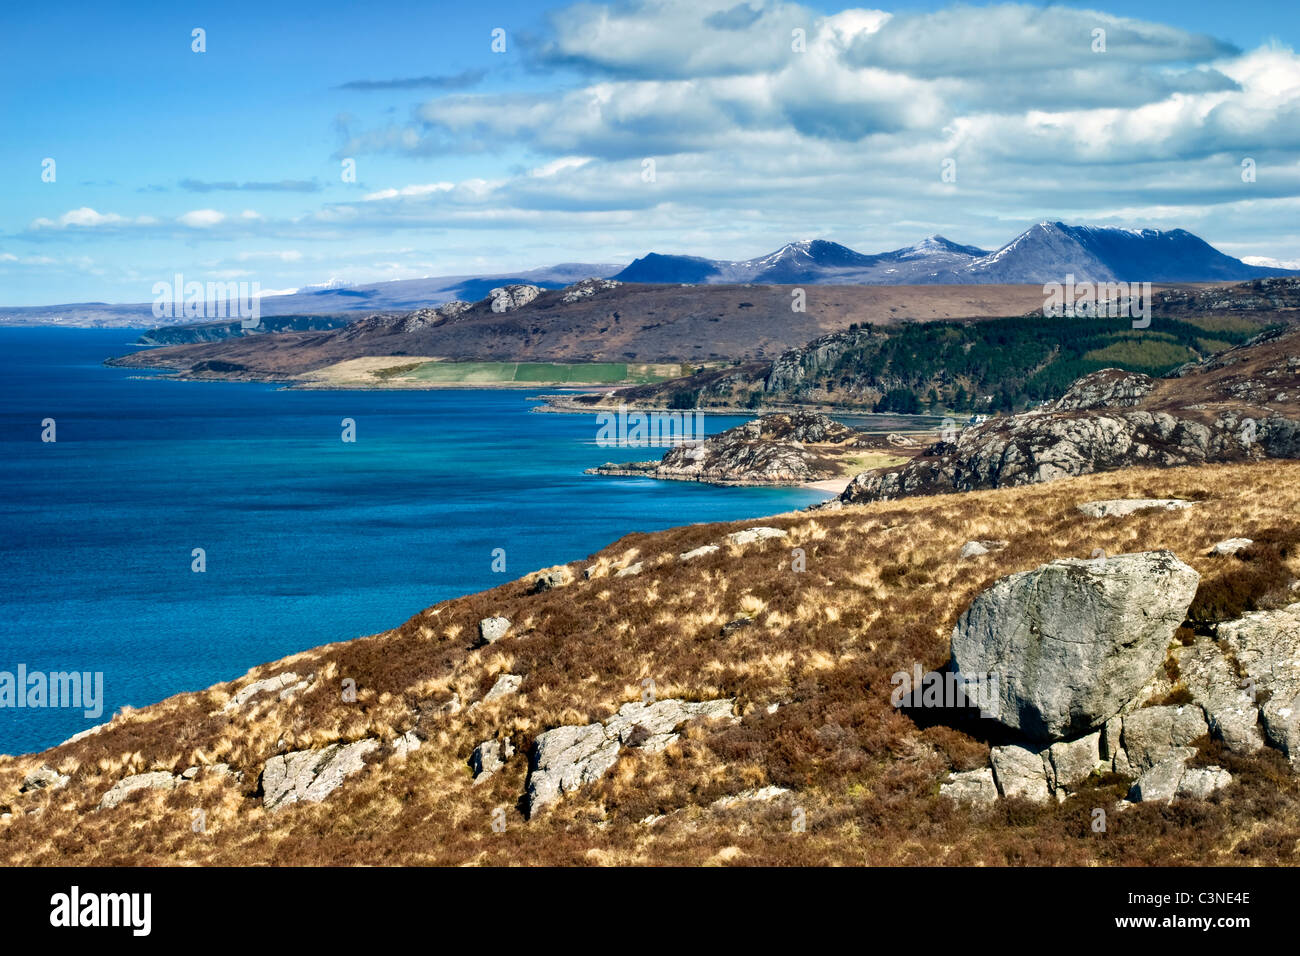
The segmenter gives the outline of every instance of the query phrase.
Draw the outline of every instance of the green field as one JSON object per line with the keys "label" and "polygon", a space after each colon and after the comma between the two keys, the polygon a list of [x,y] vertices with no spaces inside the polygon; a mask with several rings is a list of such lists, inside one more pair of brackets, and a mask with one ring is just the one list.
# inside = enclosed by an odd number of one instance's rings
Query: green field
{"label": "green field", "polygon": [[384,375],[391,370],[382,370],[372,373],[379,377],[404,381],[455,384],[615,384],[656,382],[681,375],[680,366],[615,363],[514,363],[492,362],[449,362],[437,361],[423,363],[413,368],[402,367],[396,374]]}

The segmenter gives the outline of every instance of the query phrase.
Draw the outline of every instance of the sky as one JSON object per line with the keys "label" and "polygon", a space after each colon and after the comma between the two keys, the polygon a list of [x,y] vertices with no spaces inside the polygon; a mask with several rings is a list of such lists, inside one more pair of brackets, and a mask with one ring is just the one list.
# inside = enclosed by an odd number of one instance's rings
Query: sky
{"label": "sky", "polygon": [[265,294],[327,283],[352,284],[439,275],[504,273],[564,262],[623,263],[651,251],[743,260],[790,241],[824,237],[867,253],[899,248],[934,234],[995,249],[1038,220],[1190,230],[1231,255],[1300,262],[1300,5],[1291,0],[1137,0],[1120,4],[893,3],[882,6],[723,0],[628,0],[616,3],[235,3],[5,4],[0,11],[0,304],[14,306],[90,301],[148,302],[158,281],[249,281]]}

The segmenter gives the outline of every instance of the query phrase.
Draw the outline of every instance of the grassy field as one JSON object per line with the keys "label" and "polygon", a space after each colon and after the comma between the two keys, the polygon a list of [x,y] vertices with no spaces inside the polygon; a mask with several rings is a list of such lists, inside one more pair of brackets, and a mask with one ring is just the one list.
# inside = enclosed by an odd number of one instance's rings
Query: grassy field
{"label": "grassy field", "polygon": [[615,363],[452,362],[429,357],[370,356],[341,362],[313,371],[307,381],[311,385],[326,387],[374,387],[378,384],[394,388],[419,388],[463,386],[541,385],[606,385],[651,383],[677,377],[684,372],[680,364]]}

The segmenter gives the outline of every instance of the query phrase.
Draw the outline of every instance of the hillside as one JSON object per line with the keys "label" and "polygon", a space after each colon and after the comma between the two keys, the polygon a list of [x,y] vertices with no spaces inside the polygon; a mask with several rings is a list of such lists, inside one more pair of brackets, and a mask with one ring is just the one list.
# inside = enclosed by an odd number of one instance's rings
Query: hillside
{"label": "hillside", "polygon": [[623,284],[590,281],[557,290],[542,290],[535,286],[509,286],[474,303],[457,302],[409,313],[370,315],[336,331],[249,336],[219,342],[155,349],[126,356],[112,363],[127,367],[172,369],[184,377],[291,380],[340,362],[377,356],[417,356],[455,361],[704,363],[742,359],[769,359],[821,335],[865,320],[879,323],[1020,314],[1042,305],[1042,290],[1033,286],[893,287],[824,286],[806,290],[806,312],[793,311],[790,286],[675,286]]}
{"label": "hillside", "polygon": [[[955,782],[981,772],[1002,742],[979,727],[892,706],[896,675],[942,667],[958,617],[996,579],[1062,557],[1168,549],[1200,575],[1186,639],[1218,621],[1283,602],[1299,571],[1300,463],[1272,461],[1165,471],[1133,470],[1036,486],[783,515],[760,523],[776,531],[724,539],[757,523],[701,525],[624,538],[585,560],[432,607],[394,630],[297,654],[224,684],[121,714],[105,727],[38,755],[0,759],[0,853],[7,864],[689,864],[1154,865],[1294,863],[1300,838],[1300,778],[1273,745],[1242,754],[1204,733],[1188,749],[1196,772],[1230,784],[1201,798],[1125,803],[1134,772],[1095,771],[1059,802],[1013,797],[986,806],[953,800]],[[544,788],[537,769],[555,759],[552,736],[538,757],[535,744],[549,730],[594,728],[622,726],[607,767],[562,795]],[[1078,512],[1078,502],[1136,496],[1186,498],[1193,507],[1097,521]],[[1184,699],[1194,673],[1171,666],[1150,690],[1154,702]],[[646,699],[665,723],[619,725],[614,713],[636,714]],[[1256,543],[1238,554],[1207,556],[1216,542],[1243,535]],[[962,559],[963,542],[995,538],[1001,547]],[[1109,814],[1105,833],[1093,828],[1098,806]],[[677,738],[663,731],[696,712]],[[791,566],[794,548],[803,549],[806,571]],[[678,557],[717,542],[716,551]]]}
{"label": "hillside", "polygon": [[853,502],[1042,482],[1068,476],[1140,465],[1170,467],[1217,462],[1300,457],[1300,328],[1265,332],[1245,344],[1183,366],[1161,379],[1116,369],[1097,371],[1077,381],[1051,406],[1021,414],[993,418],[963,429],[960,434],[938,443],[900,467],[860,474],[841,495],[842,502]]}

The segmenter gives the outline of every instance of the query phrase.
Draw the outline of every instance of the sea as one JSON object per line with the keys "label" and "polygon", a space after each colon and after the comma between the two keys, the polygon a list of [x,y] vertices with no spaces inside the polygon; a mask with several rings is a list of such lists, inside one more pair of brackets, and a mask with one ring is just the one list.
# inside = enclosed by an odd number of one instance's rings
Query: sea
{"label": "sea", "polygon": [[[734,487],[584,475],[584,469],[604,462],[655,458],[662,450],[601,448],[595,415],[533,413],[542,390],[501,389],[308,391],[257,383],[189,382],[103,365],[104,359],[133,351],[138,329],[3,328],[0,336],[0,753],[40,751],[109,718],[122,706],[138,707],[239,676],[253,666],[314,646],[386,630],[441,600],[501,584],[539,568],[582,558],[625,535],[690,523],[746,519],[802,508],[828,496],[811,489]],[[87,674],[79,707],[65,706],[72,686],[64,677],[58,701],[33,689],[52,674]],[[746,419],[709,415],[703,421],[709,435]],[[347,418],[355,441],[344,441]]]}

